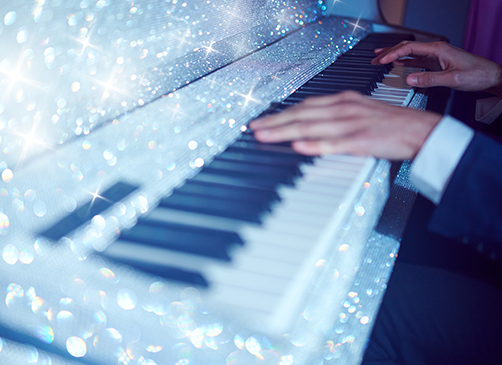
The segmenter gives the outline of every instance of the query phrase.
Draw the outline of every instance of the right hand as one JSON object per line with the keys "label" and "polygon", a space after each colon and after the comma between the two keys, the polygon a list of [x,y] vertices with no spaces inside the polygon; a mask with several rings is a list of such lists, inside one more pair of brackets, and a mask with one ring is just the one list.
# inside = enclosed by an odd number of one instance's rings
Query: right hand
{"label": "right hand", "polygon": [[[488,91],[502,98],[502,66],[482,57],[469,53],[444,42],[425,43],[404,41],[394,47],[375,50],[376,58],[372,60],[372,65],[385,64],[393,62],[396,66],[415,67],[424,68],[431,71],[412,73],[407,78],[407,82],[410,86],[423,87],[444,86],[463,91]],[[401,59],[404,57],[413,57],[410,59]]]}

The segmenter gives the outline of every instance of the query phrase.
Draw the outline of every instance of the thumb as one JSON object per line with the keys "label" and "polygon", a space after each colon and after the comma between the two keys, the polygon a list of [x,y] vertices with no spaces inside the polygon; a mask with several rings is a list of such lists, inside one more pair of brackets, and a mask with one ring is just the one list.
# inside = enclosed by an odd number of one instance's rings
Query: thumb
{"label": "thumb", "polygon": [[423,72],[413,73],[408,76],[406,80],[409,86],[421,87],[425,88],[437,86],[448,86],[452,85],[454,80],[452,80],[453,75],[449,72],[445,71],[438,72]]}

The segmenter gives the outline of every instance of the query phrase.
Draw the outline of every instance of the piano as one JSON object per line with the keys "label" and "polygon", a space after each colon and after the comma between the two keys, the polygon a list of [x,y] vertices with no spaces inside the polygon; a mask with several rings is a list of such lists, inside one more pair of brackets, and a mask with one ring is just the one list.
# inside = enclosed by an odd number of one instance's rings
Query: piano
{"label": "piano", "polygon": [[0,38],[5,49],[0,57],[0,148],[0,241],[2,252],[0,283],[5,289],[5,300],[0,306],[0,359],[13,363],[80,364],[319,364],[328,361],[359,364],[398,250],[400,234],[415,192],[405,177],[409,164],[405,163],[394,180],[388,161],[350,156],[305,157],[294,153],[287,144],[264,145],[256,141],[245,125],[260,115],[278,112],[310,96],[352,89],[397,106],[424,108],[428,95],[403,85],[403,78],[412,70],[368,65],[374,48],[393,45],[403,40],[426,35],[380,25],[367,19],[379,20],[376,14],[355,15],[352,3],[337,13],[338,4],[310,1],[134,1],[36,1],[35,5],[18,2],[1,5]]}

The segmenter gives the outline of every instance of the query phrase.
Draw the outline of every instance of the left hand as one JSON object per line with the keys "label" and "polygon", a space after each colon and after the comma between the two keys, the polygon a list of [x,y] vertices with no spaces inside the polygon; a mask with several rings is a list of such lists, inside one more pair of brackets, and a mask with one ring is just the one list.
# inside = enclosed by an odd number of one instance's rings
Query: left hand
{"label": "left hand", "polygon": [[308,155],[337,154],[369,155],[394,160],[411,159],[415,157],[430,133],[441,119],[439,114],[424,112],[406,108],[391,106],[379,101],[373,100],[354,92],[345,92],[340,94],[311,98],[281,113],[273,115],[251,122],[249,126],[254,132],[255,137],[262,142],[274,142],[293,141],[292,146],[297,152]]}

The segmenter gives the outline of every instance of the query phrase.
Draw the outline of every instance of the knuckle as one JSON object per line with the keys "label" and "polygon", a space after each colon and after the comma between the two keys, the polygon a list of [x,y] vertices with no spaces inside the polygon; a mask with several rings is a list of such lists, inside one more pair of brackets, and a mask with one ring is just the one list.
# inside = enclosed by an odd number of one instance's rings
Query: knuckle
{"label": "knuckle", "polygon": [[432,73],[425,73],[420,76],[420,84],[424,85],[425,86],[433,86],[435,83],[435,75]]}

